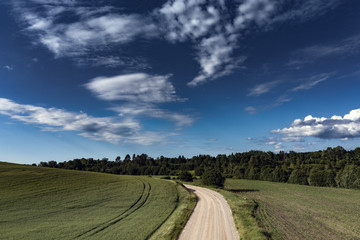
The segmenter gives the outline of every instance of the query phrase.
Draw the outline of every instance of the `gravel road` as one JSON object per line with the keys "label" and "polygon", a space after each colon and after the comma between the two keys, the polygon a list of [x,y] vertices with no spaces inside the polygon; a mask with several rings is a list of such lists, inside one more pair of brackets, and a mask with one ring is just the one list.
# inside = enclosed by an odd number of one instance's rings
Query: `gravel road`
{"label": "gravel road", "polygon": [[209,189],[190,185],[185,185],[185,187],[193,191],[199,200],[190,218],[182,232],[178,240],[226,240],[224,239],[233,240],[238,240],[239,236],[235,226],[230,208],[222,195]]}

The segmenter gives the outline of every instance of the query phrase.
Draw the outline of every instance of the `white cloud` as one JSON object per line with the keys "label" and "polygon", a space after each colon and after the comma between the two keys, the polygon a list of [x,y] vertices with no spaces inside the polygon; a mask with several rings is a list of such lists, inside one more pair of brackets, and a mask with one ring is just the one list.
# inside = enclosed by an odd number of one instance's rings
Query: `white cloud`
{"label": "white cloud", "polygon": [[159,103],[179,101],[184,100],[177,97],[174,86],[167,80],[171,75],[159,76],[154,76],[143,73],[135,73],[131,74],[128,74],[111,77],[98,77],[93,79],[84,86],[96,94],[98,98],[109,101],[120,100],[132,102]]}
{"label": "white cloud", "polygon": [[339,116],[333,116],[329,118],[322,117],[322,118],[313,117],[310,115],[304,118],[304,120],[298,119],[294,120],[290,127],[271,131],[273,133],[280,134],[288,138],[292,138],[315,137],[325,139],[332,139],[353,138],[360,137],[360,109],[356,109],[351,111],[343,117]]}
{"label": "white cloud", "polygon": [[165,28],[169,30],[166,34],[166,37],[171,41],[183,41],[189,39],[195,40],[209,33],[212,27],[216,25],[220,20],[220,14],[217,8],[214,6],[207,4],[205,0],[174,0],[166,2],[160,9],[155,11],[157,15],[164,18],[165,22]]}
{"label": "white cloud", "polygon": [[166,31],[168,39],[173,42],[189,40],[198,43],[196,47],[197,51],[197,60],[200,65],[200,72],[193,80],[188,83],[189,86],[194,86],[223,76],[231,73],[234,69],[239,67],[245,61],[246,57],[242,56],[237,59],[232,56],[234,50],[238,48],[238,38],[243,31],[245,29],[254,23],[258,25],[265,24],[266,20],[274,10],[274,5],[272,0],[247,0],[239,4],[235,14],[237,18],[230,20],[232,9],[226,9],[224,2],[211,2],[211,4],[203,0],[173,0],[165,3],[161,9],[155,12],[160,16],[164,18]]}
{"label": "white cloud", "polygon": [[246,0],[242,2],[242,3],[238,8],[238,15],[235,19],[234,23],[235,27],[240,29],[244,29],[248,27],[247,24],[254,22],[253,21],[259,25],[261,25],[265,23],[274,12],[276,10],[275,7],[275,1],[271,0]]}
{"label": "white cloud", "polygon": [[189,86],[196,86],[209,80],[224,76],[229,74],[236,68],[245,61],[246,57],[242,56],[235,60],[231,55],[233,51],[236,46],[236,42],[231,42],[222,35],[220,34],[218,35],[203,39],[198,47],[198,55],[197,59],[200,64],[201,70],[198,76],[188,83]]}
{"label": "white cloud", "polygon": [[44,131],[74,131],[79,132],[79,135],[88,138],[112,143],[127,142],[145,145],[149,145],[158,142],[163,142],[167,135],[162,133],[156,132],[142,131],[141,126],[138,122],[130,118],[98,117],[94,117],[90,116],[85,113],[77,113],[71,112],[61,109],[40,107],[32,105],[27,105],[19,104],[5,98],[0,98],[0,114],[8,116],[13,119],[29,124],[38,125]]}

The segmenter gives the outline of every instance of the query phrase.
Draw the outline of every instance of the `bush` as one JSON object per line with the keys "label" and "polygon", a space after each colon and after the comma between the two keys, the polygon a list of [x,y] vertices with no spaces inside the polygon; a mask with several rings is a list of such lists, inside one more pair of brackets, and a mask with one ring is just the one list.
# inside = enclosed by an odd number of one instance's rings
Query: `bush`
{"label": "bush", "polygon": [[224,186],[225,179],[222,175],[220,171],[218,169],[208,168],[207,170],[206,168],[202,176],[202,182],[204,185],[208,185],[220,187]]}
{"label": "bush", "polygon": [[192,174],[186,171],[181,171],[178,177],[179,177],[179,180],[187,182],[192,182],[193,180]]}

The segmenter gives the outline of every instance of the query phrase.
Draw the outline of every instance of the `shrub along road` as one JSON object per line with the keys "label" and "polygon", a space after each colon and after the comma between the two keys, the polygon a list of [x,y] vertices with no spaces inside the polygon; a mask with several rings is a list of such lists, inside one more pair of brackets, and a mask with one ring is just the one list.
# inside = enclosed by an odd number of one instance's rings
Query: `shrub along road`
{"label": "shrub along road", "polygon": [[181,240],[192,240],[211,239],[215,240],[220,239],[239,239],[234,222],[231,211],[226,201],[222,195],[209,189],[190,185],[184,185],[190,190],[194,192],[198,199],[198,202],[194,210],[194,211],[182,232],[179,238]]}

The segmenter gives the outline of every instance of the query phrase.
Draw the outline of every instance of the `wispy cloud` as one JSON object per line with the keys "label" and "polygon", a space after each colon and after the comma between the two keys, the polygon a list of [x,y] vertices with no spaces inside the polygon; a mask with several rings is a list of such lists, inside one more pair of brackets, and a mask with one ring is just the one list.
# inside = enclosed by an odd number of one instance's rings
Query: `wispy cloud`
{"label": "wispy cloud", "polygon": [[316,75],[309,77],[311,78],[290,90],[293,92],[294,92],[302,90],[308,90],[312,88],[318,84],[328,79],[334,73],[324,73]]}
{"label": "wispy cloud", "polygon": [[335,43],[326,45],[315,45],[304,48],[297,51],[293,53],[293,57],[292,58],[287,65],[297,67],[301,67],[306,64],[313,63],[319,59],[328,57],[333,56],[339,56],[344,57],[352,55],[358,53],[360,50],[360,35],[358,34]]}
{"label": "wispy cloud", "polygon": [[[283,105],[283,104],[291,101],[295,97],[294,94],[295,92],[309,90],[313,88],[318,85],[318,84],[327,80],[336,74],[334,71],[330,73],[322,73],[313,75],[303,78],[296,80],[297,85],[290,88],[281,89],[281,95],[275,98],[272,103],[264,106],[257,106],[256,108],[252,106],[245,108],[245,112],[246,111],[251,114],[255,114],[260,111],[267,110]],[[281,83],[285,81],[273,81],[267,83],[259,84],[247,90],[249,91],[248,96],[259,96],[269,92],[279,85]]]}
{"label": "wispy cloud", "polygon": [[2,67],[8,71],[13,71],[14,69],[14,67],[9,65],[6,65]]}
{"label": "wispy cloud", "polygon": [[[156,27],[148,16],[133,14],[122,14],[116,9],[109,6],[102,6],[103,3],[90,7],[90,5],[83,1],[20,1],[14,0],[14,8],[21,18],[26,27],[24,32],[34,37],[34,43],[42,45],[49,49],[56,57],[71,57],[76,62],[85,63],[84,57],[94,61],[95,53],[100,53],[105,52],[112,48],[121,46],[139,38],[150,38],[155,36],[158,32]],[[95,63],[104,65],[108,61],[109,66],[119,65],[125,62],[113,56],[109,59],[98,59]],[[66,16],[72,16],[71,18]]]}
{"label": "wispy cloud", "polygon": [[166,110],[161,109],[152,104],[137,104],[133,103],[129,104],[125,104],[120,106],[110,108],[121,116],[131,116],[135,117],[140,116],[147,116],[153,118],[160,119],[164,119],[175,123],[176,126],[179,127],[189,126],[193,124],[194,120],[191,116]]}
{"label": "wispy cloud", "polygon": [[252,106],[248,106],[243,109],[248,113],[252,115],[257,113],[258,110],[254,107]]}
{"label": "wispy cloud", "polygon": [[259,96],[268,92],[275,87],[281,82],[279,81],[272,81],[267,83],[259,84],[257,85],[252,88],[248,89],[248,92],[250,92],[246,95],[251,96]]}
{"label": "wispy cloud", "polygon": [[149,69],[151,69],[151,67],[148,63],[145,58],[139,57],[123,57],[111,55],[105,55],[101,56],[98,55],[94,56],[85,56],[80,58],[76,58],[75,61],[78,66],[85,67],[89,66],[111,68],[117,68],[122,66],[127,68],[126,69],[129,71],[141,71]]}
{"label": "wispy cloud", "polygon": [[279,0],[277,6],[278,12],[271,21],[274,23],[280,23],[286,21],[297,21],[304,22],[314,18],[322,15],[329,11],[334,9],[344,2],[341,0],[305,0],[303,1],[299,0],[291,1],[283,0]]}
{"label": "wispy cloud", "polygon": [[[334,8],[340,4],[341,0],[308,0],[302,1],[298,0],[290,2],[283,0],[247,0],[229,3],[222,1],[190,0],[169,0],[160,7],[147,14],[126,13],[110,6],[106,6],[101,2],[91,8],[85,1],[75,1],[65,0],[61,1],[39,0],[24,1],[14,0],[14,5],[26,26],[26,32],[35,38],[34,42],[42,45],[49,49],[57,57],[71,57],[77,62],[86,64],[86,60],[78,60],[84,58],[91,64],[112,67],[124,64],[121,59],[114,56],[107,58],[95,58],[93,53],[101,53],[115,47],[118,48],[136,40],[156,38],[174,43],[187,41],[192,43],[196,51],[195,58],[200,66],[199,73],[187,85],[195,86],[231,73],[243,65],[247,56],[234,57],[233,52],[239,48],[241,37],[256,29],[261,31],[270,29],[274,25],[286,21],[306,21],[322,14]],[[321,55],[328,54],[329,50],[323,49]],[[71,15],[71,18],[64,17]]]}
{"label": "wispy cloud", "polygon": [[351,111],[343,117],[334,115],[330,118],[320,117],[322,118],[313,117],[310,115],[304,118],[304,120],[298,119],[294,120],[290,127],[271,131],[273,133],[281,134],[286,137],[293,138],[311,137],[315,137],[325,139],[336,139],[353,138],[360,137],[360,109],[356,109]]}
{"label": "wispy cloud", "polygon": [[142,131],[141,125],[133,119],[129,118],[107,117],[94,117],[82,112],[79,113],[71,112],[61,109],[55,108],[47,108],[30,105],[19,104],[9,99],[4,98],[0,98],[0,114],[8,116],[11,118],[28,124],[32,124],[38,126],[44,131],[73,131],[78,132],[81,136],[95,140],[104,141],[113,143],[125,142],[146,145],[148,145],[159,142],[163,143],[169,134],[166,134],[158,132]]}

